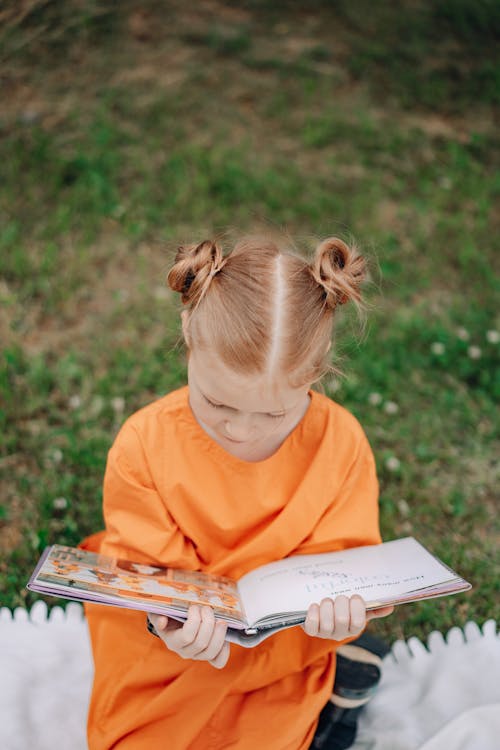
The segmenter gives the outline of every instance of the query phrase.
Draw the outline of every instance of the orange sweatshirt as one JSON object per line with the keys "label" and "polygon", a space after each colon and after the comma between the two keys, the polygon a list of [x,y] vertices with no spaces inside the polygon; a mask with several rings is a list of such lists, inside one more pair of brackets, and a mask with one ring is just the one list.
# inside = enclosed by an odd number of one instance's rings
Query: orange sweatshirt
{"label": "orange sweatshirt", "polygon": [[[378,486],[372,451],[357,420],[341,406],[313,390],[308,411],[272,457],[251,464],[227,453],[198,424],[189,406],[187,386],[141,409],[124,423],[109,453],[104,482],[105,532],[86,539],[82,546],[140,562],[207,571],[237,578],[257,566],[294,554],[316,553],[381,542],[378,527]],[[89,715],[88,734],[90,750],[257,750],[306,750],[312,741],[319,713],[332,691],[337,642],[308,636],[298,626],[274,635],[251,650],[232,644],[228,664],[219,671],[206,662],[182,659],[146,630],[145,613],[98,605],[86,605],[95,663],[95,675]]]}

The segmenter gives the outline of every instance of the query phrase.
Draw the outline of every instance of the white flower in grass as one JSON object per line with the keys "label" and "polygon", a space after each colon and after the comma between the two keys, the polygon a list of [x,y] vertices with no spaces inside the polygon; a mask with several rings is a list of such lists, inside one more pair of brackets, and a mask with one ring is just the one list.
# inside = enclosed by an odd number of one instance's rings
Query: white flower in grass
{"label": "white flower in grass", "polygon": [[69,398],[68,405],[69,403],[70,408],[74,410],[78,409],[81,405],[82,404],[82,400],[80,396],[76,394]]}
{"label": "white flower in grass", "polygon": [[334,393],[340,390],[341,386],[339,379],[333,376],[327,380],[326,385],[327,388],[330,393]]}
{"label": "white flower in grass", "polygon": [[64,497],[58,497],[53,500],[53,506],[55,509],[62,510],[67,508],[68,506],[68,502],[66,498]]}
{"label": "white flower in grass", "polygon": [[459,327],[456,331],[456,333],[457,337],[463,341],[468,341],[470,337],[470,335],[468,331],[463,327]]}
{"label": "white flower in grass", "polygon": [[389,456],[385,461],[385,465],[388,470],[392,472],[394,472],[398,471],[401,465],[399,460],[398,458],[394,456]]}
{"label": "white flower in grass", "polygon": [[439,356],[439,355],[443,355],[445,351],[445,347],[443,343],[439,342],[433,342],[431,345],[431,349],[432,353]]}
{"label": "white flower in grass", "polygon": [[381,404],[382,402],[382,395],[377,392],[373,392],[369,394],[368,400],[370,404],[376,406]]}
{"label": "white flower in grass", "polygon": [[468,348],[468,356],[472,359],[476,360],[480,358],[482,354],[480,347],[476,346],[473,345]]}
{"label": "white flower in grass", "polygon": [[116,397],[112,399],[111,400],[111,405],[115,413],[120,413],[124,411],[125,405],[125,399],[122,397]]}
{"label": "white flower in grass", "polygon": [[489,343],[495,344],[500,342],[500,332],[495,330],[488,330],[486,334],[486,338]]}
{"label": "white flower in grass", "polygon": [[395,414],[399,411],[399,407],[398,404],[392,401],[387,401],[384,405],[384,411],[388,414]]}
{"label": "white flower in grass", "polygon": [[155,299],[160,300],[165,300],[169,298],[170,294],[170,293],[169,289],[165,286],[157,286],[154,290],[154,295]]}
{"label": "white flower in grass", "polygon": [[112,213],[115,218],[120,218],[124,216],[126,212],[126,209],[124,205],[120,204],[114,208]]}
{"label": "white flower in grass", "polygon": [[97,416],[101,413],[104,406],[104,398],[99,395],[94,396],[91,402],[89,411],[92,416]]}
{"label": "white flower in grass", "polygon": [[50,456],[51,461],[56,464],[62,463],[61,462],[63,458],[63,453],[60,448],[56,448],[51,451]]}
{"label": "white flower in grass", "polygon": [[407,517],[409,515],[410,511],[410,507],[405,499],[400,499],[397,504],[398,509],[401,514],[403,517]]}

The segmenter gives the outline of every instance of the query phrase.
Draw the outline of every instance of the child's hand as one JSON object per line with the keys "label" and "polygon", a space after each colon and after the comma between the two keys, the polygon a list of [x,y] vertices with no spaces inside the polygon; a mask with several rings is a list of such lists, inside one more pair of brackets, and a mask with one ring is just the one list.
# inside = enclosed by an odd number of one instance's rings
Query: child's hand
{"label": "child's hand", "polygon": [[356,594],[350,598],[340,595],[333,600],[329,598],[323,599],[320,604],[310,604],[305,622],[302,626],[305,632],[311,636],[336,640],[343,640],[351,636],[357,636],[366,626],[368,620],[386,616],[392,613],[394,609],[393,605],[371,610],[367,613],[364,599]]}
{"label": "child's hand", "polygon": [[187,620],[183,623],[170,619],[165,616],[148,613],[148,618],[152,623],[158,635],[169,649],[185,659],[206,660],[214,667],[220,669],[224,667],[228,661],[230,650],[229,643],[225,639],[227,624],[216,620],[212,609],[206,606],[202,607],[194,605],[189,607]]}

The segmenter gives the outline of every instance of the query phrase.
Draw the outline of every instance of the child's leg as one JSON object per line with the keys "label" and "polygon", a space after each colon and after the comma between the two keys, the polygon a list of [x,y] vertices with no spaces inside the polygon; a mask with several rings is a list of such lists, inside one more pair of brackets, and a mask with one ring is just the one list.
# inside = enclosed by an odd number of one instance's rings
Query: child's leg
{"label": "child's leg", "polygon": [[355,740],[359,713],[375,692],[381,676],[382,658],[389,650],[388,646],[381,640],[364,632],[358,639],[338,648],[336,674],[333,693],[328,703],[322,710],[311,750],[344,750],[352,745]]}

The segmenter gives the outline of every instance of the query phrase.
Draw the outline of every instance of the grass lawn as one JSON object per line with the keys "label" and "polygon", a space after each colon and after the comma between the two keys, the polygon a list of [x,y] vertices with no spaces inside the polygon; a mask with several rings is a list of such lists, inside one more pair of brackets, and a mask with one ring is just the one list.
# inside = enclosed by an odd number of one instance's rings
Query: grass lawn
{"label": "grass lawn", "polygon": [[334,354],[346,376],[326,379],[324,389],[361,419],[375,452],[380,478],[383,537],[414,535],[474,584],[471,593],[403,607],[376,628],[391,640],[499,616],[499,334],[498,139],[495,123],[500,95],[500,68],[494,54],[500,18],[497,3],[460,0],[375,5],[366,1],[283,3],[279,12],[265,1],[200,3],[195,11],[180,2],[78,3],[72,0],[61,7],[36,1],[25,17],[8,2],[0,35],[4,95],[0,118],[0,604],[30,606],[36,597],[23,587],[45,544],[74,543],[101,526],[101,484],[107,451],[124,417],[185,381],[177,303],[165,285],[165,275],[177,243],[265,226],[281,229],[304,251],[311,250],[316,239],[333,234],[355,239],[371,261],[368,325],[362,335],[351,310],[338,317]]}

